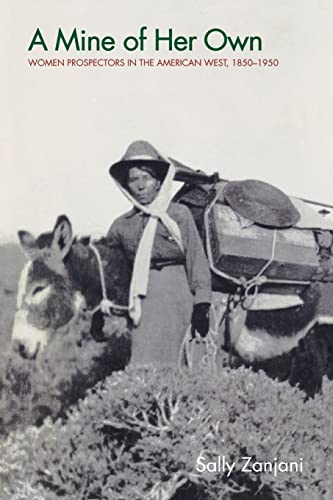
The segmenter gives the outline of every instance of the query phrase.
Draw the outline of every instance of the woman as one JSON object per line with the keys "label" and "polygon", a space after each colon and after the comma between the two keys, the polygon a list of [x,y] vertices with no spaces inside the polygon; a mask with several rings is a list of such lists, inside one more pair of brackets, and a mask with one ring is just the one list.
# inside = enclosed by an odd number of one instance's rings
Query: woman
{"label": "woman", "polygon": [[175,171],[174,166],[167,161],[147,141],[136,141],[130,145],[122,159],[111,166],[110,173],[123,193],[134,205],[132,210],[115,220],[107,235],[109,245],[122,249],[133,268],[129,296],[129,315],[133,322],[131,363],[146,363],[150,362],[177,363],[185,333],[192,322],[192,335],[197,330],[202,337],[207,334],[209,326],[209,309],[211,298],[211,283],[209,267],[198,232],[191,214],[187,207],[171,202],[171,187]]}

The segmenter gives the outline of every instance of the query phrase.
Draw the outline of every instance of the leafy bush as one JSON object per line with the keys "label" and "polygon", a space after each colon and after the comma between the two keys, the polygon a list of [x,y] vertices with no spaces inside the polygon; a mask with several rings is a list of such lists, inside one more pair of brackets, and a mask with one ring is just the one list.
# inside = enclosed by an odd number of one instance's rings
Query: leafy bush
{"label": "leafy bush", "polygon": [[[39,498],[46,500],[64,499],[109,500],[141,499],[180,500],[251,500],[290,499],[327,500],[333,498],[333,489],[330,458],[333,453],[331,414],[333,399],[332,384],[325,381],[323,394],[304,403],[301,392],[285,383],[278,384],[265,376],[262,372],[256,373],[246,369],[230,370],[226,369],[220,374],[202,371],[195,373],[179,372],[169,367],[143,367],[115,373],[90,391],[87,397],[69,412],[67,423],[47,421],[39,430],[28,429],[25,434],[12,435],[1,446],[0,482],[12,498],[31,500]],[[277,460],[287,462],[303,460],[303,472],[245,472],[241,470],[245,455],[261,462]],[[236,464],[229,478],[226,471],[197,472],[196,465],[199,456],[215,463],[219,455]],[[18,486],[17,463],[21,463],[20,482]]]}

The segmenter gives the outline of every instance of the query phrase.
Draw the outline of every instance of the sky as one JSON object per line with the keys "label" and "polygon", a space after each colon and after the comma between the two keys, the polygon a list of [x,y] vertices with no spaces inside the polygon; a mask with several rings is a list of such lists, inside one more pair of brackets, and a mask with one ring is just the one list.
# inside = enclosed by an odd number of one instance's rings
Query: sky
{"label": "sky", "polygon": [[[233,180],[252,178],[270,182],[289,194],[333,204],[331,173],[332,161],[333,71],[331,64],[333,3],[329,0],[256,0],[156,1],[70,0],[25,2],[2,0],[1,60],[0,173],[0,241],[16,240],[17,229],[25,229],[37,234],[52,228],[58,215],[67,213],[76,234],[104,234],[115,218],[130,207],[108,174],[109,166],[120,159],[131,142],[137,139],[147,139],[164,155],[173,157],[192,167],[211,173],[218,171],[222,178]],[[114,59],[165,58],[228,58],[229,67],[106,67],[100,68],[56,67],[29,67],[28,58],[100,58]],[[54,40],[59,26],[68,34],[75,27],[91,35],[112,36],[118,44],[113,52],[54,52]],[[219,28],[231,36],[259,35],[263,42],[263,51],[210,51],[203,44],[203,36],[210,28]],[[155,27],[165,32],[171,27],[175,36],[199,36],[192,51],[156,51],[152,43]],[[128,52],[120,44],[127,35],[138,35],[140,26],[147,26],[148,39],[144,51]],[[279,59],[278,67],[232,67],[232,59]],[[28,53],[28,47],[38,26],[50,47],[48,53],[37,47]]]}

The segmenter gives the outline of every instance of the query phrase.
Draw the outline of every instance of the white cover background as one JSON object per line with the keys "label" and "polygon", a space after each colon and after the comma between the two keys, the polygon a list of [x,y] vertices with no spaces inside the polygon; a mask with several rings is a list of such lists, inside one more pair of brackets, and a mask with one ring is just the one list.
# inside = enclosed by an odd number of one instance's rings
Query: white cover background
{"label": "white cover background", "polygon": [[[114,218],[129,207],[108,175],[108,166],[120,158],[131,141],[141,138],[149,140],[163,153],[209,173],[219,170],[221,177],[229,179],[256,178],[270,182],[291,194],[333,204],[332,181],[332,149],[333,79],[332,60],[333,38],[333,3],[329,0],[249,0],[163,1],[143,0],[138,1],[38,0],[30,1],[2,0],[1,58],[0,201],[0,236],[1,240],[15,239],[17,229],[28,229],[35,233],[51,229],[58,214],[65,213],[71,218],[76,233],[104,233]],[[107,68],[30,68],[26,60],[33,57],[98,57],[106,58],[165,57],[183,58],[244,57],[279,58],[279,68],[149,68],[143,67]],[[176,35],[202,35],[213,26],[221,28],[231,35],[260,35],[263,40],[263,52],[210,52],[198,41],[193,52],[155,52],[150,41],[144,53],[124,51],[119,43],[128,34],[137,34],[141,25],[147,25],[151,39],[156,26],[165,31],[172,26]],[[112,35],[118,43],[114,52],[87,53],[42,51],[38,48],[29,53],[27,49],[37,26],[52,46],[59,26],[68,34],[75,27],[99,36]]]}

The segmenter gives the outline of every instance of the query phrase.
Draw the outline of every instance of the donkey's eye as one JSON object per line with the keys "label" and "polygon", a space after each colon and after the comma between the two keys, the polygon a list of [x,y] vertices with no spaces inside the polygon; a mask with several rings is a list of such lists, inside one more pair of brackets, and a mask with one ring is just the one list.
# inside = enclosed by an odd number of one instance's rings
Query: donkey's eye
{"label": "donkey's eye", "polygon": [[27,299],[28,304],[30,302],[33,304],[39,304],[45,301],[45,300],[49,295],[51,291],[51,285],[45,285],[39,284],[41,285],[36,285],[33,289],[30,296],[31,297]]}

